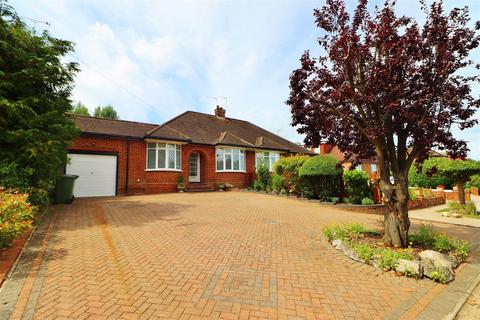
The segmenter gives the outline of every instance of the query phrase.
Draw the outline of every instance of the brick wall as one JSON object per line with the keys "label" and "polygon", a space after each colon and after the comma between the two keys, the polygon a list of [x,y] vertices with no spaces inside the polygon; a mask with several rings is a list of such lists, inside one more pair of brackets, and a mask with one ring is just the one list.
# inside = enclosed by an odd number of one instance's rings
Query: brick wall
{"label": "brick wall", "polygon": [[[118,154],[118,194],[125,194],[175,192],[177,191],[177,180],[179,175],[183,175],[188,188],[188,159],[193,152],[197,152],[200,156],[201,180],[202,183],[213,188],[219,183],[229,183],[239,188],[249,187],[255,176],[255,153],[252,151],[246,151],[246,173],[234,172],[216,173],[215,147],[211,146],[186,144],[182,145],[181,166],[183,172],[169,171],[146,171],[146,142],[142,140],[128,140],[119,138],[115,138],[96,136],[82,135],[75,139],[73,146],[69,150],[100,152],[106,152]],[[126,161],[127,147],[129,143],[128,191],[126,187],[127,178],[126,177],[127,165]]]}

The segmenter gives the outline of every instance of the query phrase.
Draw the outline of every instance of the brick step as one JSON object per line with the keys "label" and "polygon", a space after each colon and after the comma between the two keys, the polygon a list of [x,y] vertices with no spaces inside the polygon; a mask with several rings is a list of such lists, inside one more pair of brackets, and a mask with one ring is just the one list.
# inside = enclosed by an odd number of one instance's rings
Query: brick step
{"label": "brick step", "polygon": [[205,183],[193,183],[195,184],[190,184],[186,187],[186,191],[189,192],[202,192],[211,191],[215,191],[215,189],[207,184]]}

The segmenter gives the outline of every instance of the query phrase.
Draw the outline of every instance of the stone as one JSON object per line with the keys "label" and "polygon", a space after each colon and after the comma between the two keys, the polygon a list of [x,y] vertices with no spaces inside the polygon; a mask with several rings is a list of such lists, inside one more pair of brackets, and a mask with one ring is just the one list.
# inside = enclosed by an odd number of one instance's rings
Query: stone
{"label": "stone", "polygon": [[454,213],[453,212],[452,217],[457,218],[461,218],[462,216],[463,215],[458,213]]}
{"label": "stone", "polygon": [[336,239],[332,241],[332,246],[338,250],[342,251],[346,251],[347,249],[347,248],[343,242],[343,241],[339,239]]}
{"label": "stone", "polygon": [[417,278],[422,278],[423,274],[423,268],[419,261],[415,260],[399,259],[398,264],[395,270],[399,273],[409,276]]}
{"label": "stone", "polygon": [[453,255],[448,255],[447,258],[452,264],[452,266],[454,269],[458,267],[461,263],[462,261],[457,256]]}
{"label": "stone", "polygon": [[362,259],[360,257],[357,253],[352,250],[347,249],[345,252],[346,255],[351,259],[355,261],[364,263],[366,262]]}
{"label": "stone", "polygon": [[421,260],[421,264],[423,267],[425,276],[431,279],[446,283],[452,281],[454,278],[453,264],[448,258],[448,257],[436,251],[430,250],[427,250],[420,252],[419,256]]}

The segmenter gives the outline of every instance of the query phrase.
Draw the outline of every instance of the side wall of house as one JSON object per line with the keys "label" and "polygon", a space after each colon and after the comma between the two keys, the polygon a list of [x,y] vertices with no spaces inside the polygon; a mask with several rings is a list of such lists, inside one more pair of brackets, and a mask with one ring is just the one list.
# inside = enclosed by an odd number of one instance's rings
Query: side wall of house
{"label": "side wall of house", "polygon": [[[246,151],[246,172],[216,172],[215,148],[211,146],[187,144],[182,145],[181,162],[182,171],[146,171],[146,142],[138,139],[129,140],[121,138],[106,137],[102,136],[82,135],[74,140],[73,146],[69,148],[69,151],[77,151],[97,153],[111,153],[118,155],[118,173],[117,194],[147,194],[169,192],[177,192],[177,180],[179,175],[183,175],[188,189],[189,184],[188,180],[189,158],[194,151],[200,154],[201,170],[201,183],[211,188],[215,188],[218,183],[229,183],[239,188],[244,188],[249,186],[255,177],[255,152],[251,151]],[[129,150],[128,155],[128,181],[127,178],[127,150]]]}

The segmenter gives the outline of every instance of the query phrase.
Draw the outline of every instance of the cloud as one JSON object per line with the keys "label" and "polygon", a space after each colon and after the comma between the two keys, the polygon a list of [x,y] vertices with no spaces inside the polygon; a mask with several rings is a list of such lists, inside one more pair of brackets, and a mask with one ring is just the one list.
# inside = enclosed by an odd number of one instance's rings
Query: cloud
{"label": "cloud", "polygon": [[[284,103],[289,93],[289,75],[299,64],[298,60],[304,50],[311,49],[314,54],[319,50],[316,41],[318,32],[314,25],[312,9],[323,5],[317,1],[287,2],[231,2],[205,1],[189,2],[106,0],[64,1],[54,0],[27,1],[23,0],[11,1],[21,16],[50,21],[49,31],[55,36],[73,41],[77,44],[75,56],[79,58],[82,71],[78,75],[74,92],[74,99],[83,101],[91,110],[98,105],[113,104],[123,119],[161,123],[188,109],[212,113],[214,102],[205,96],[228,96],[227,116],[245,119],[294,141],[302,142],[302,138],[290,124],[290,112]],[[471,129],[458,133],[470,142],[473,156],[480,159],[480,149],[476,146],[480,133]],[[399,1],[398,8],[401,13],[412,15],[411,6]],[[473,16],[480,14],[480,9],[474,8]],[[35,28],[40,29],[45,25],[37,24]]]}

